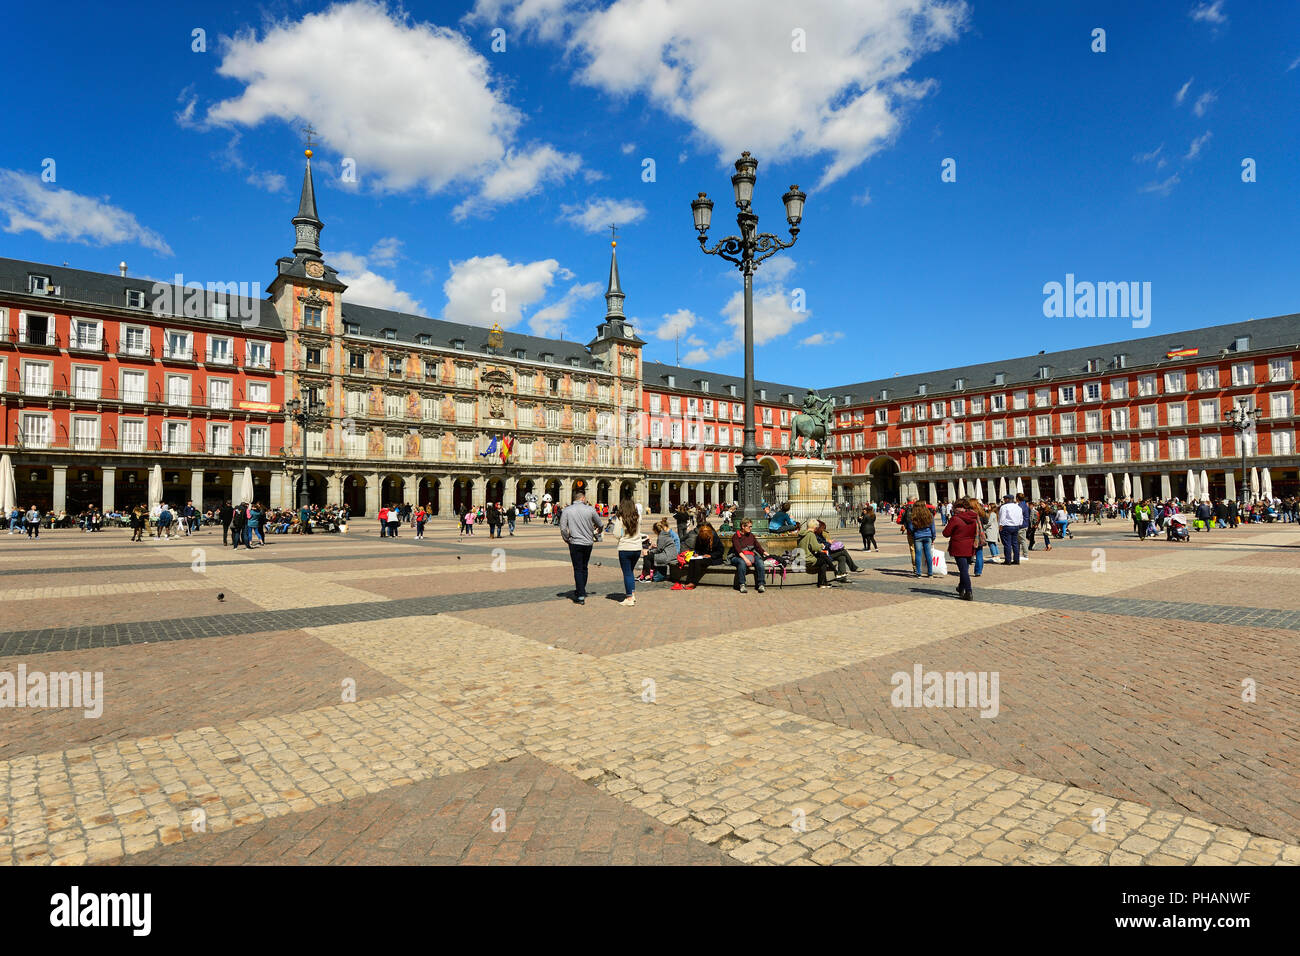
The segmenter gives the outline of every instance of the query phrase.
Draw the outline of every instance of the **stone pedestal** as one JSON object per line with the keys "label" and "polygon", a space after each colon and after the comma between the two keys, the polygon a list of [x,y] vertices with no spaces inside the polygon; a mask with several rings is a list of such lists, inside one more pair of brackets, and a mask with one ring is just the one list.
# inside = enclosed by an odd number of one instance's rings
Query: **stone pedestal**
{"label": "stone pedestal", "polygon": [[827,461],[802,458],[788,460],[787,467],[790,509],[791,517],[801,525],[811,519],[825,520],[829,526],[834,527],[835,510],[832,495],[833,464]]}

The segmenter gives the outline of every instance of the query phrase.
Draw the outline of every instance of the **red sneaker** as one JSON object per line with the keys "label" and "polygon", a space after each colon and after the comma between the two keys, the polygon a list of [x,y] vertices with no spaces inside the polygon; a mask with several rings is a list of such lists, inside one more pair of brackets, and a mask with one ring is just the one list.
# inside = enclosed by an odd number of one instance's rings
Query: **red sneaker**
{"label": "red sneaker", "polygon": [[683,589],[687,589],[687,590],[696,588],[696,585],[692,584],[686,584]]}
{"label": "red sneaker", "polygon": [[680,590],[684,589],[684,585],[678,582],[671,585],[671,590]]}

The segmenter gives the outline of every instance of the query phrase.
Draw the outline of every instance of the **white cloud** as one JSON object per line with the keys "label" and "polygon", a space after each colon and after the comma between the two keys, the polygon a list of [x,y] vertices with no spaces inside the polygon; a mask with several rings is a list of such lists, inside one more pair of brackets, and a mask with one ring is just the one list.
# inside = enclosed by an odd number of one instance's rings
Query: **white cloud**
{"label": "white cloud", "polygon": [[1222,11],[1224,0],[1213,0],[1213,2],[1202,2],[1189,12],[1189,16],[1194,20],[1219,25],[1226,23],[1228,18]]}
{"label": "white cloud", "polygon": [[[663,321],[652,331],[656,338],[666,341],[672,341],[680,335],[685,335],[698,324],[699,318],[689,310],[682,308],[673,313],[664,315]],[[697,345],[703,343],[692,335],[688,340],[688,344]]]}
{"label": "white cloud", "polygon": [[1184,157],[1185,160],[1191,160],[1196,158],[1200,153],[1202,149],[1212,136],[1211,132],[1207,130],[1204,134],[1193,140],[1186,155]]}
{"label": "white cloud", "polygon": [[[757,281],[767,284],[774,284],[781,283],[791,275],[797,268],[797,261],[788,255],[778,255],[766,261],[759,266],[756,272]],[[734,275],[744,280],[739,271],[735,271]]]}
{"label": "white cloud", "polygon": [[868,187],[860,194],[854,196],[853,199],[854,203],[858,205],[869,205],[872,201],[871,191]]}
{"label": "white cloud", "polygon": [[1298,56],[1288,65],[1286,72],[1290,72],[1300,66],[1300,56]]}
{"label": "white cloud", "polygon": [[1163,142],[1160,146],[1150,152],[1134,155],[1133,161],[1137,163],[1144,163],[1153,161],[1159,159],[1164,147]]}
{"label": "white cloud", "polygon": [[[477,191],[455,210],[460,217],[529,194],[543,183],[563,178],[581,166],[579,157],[561,153],[548,144],[519,145],[517,141],[524,115],[508,103],[495,81],[487,59],[457,31],[417,21],[380,3],[358,0],[269,25],[260,38],[251,30],[226,40],[218,73],[243,84],[243,92],[206,110],[207,126],[253,127],[270,118],[298,125],[307,117],[327,147],[355,160],[359,180],[386,192],[421,188],[432,193],[456,186]],[[188,105],[180,116],[194,116]]]}
{"label": "white cloud", "polygon": [[[798,312],[791,308],[791,298],[783,287],[779,285],[770,288],[755,291],[753,303],[755,345],[762,345],[788,333],[796,326],[806,321],[812,315],[811,311]],[[737,291],[721,309],[726,323],[733,328],[735,347],[743,343],[744,329],[744,291]]]}
{"label": "white cloud", "polygon": [[160,233],[141,225],[132,214],[111,204],[106,197],[99,199],[87,196],[44,182],[36,174],[0,168],[0,213],[9,219],[3,230],[10,233],[34,231],[48,241],[69,241],[89,245],[101,246],[112,243],[133,243],[166,256],[172,256],[172,250]]}
{"label": "white cloud", "polygon": [[371,262],[380,266],[391,266],[395,264],[400,254],[400,249],[403,241],[395,237],[385,237],[377,241],[372,247],[368,257]]}
{"label": "white cloud", "polygon": [[631,142],[621,144],[621,152],[625,155],[629,155],[636,150],[636,144]]}
{"label": "white cloud", "polygon": [[1175,96],[1175,104],[1180,105],[1184,102],[1190,87],[1195,77],[1187,79],[1189,80],[1178,90]]}
{"label": "white cloud", "polygon": [[1143,193],[1157,193],[1161,195],[1169,195],[1173,187],[1180,182],[1180,176],[1177,173],[1160,182],[1153,182],[1141,187],[1139,191]]}
{"label": "white cloud", "polygon": [[[345,300],[368,306],[415,314],[422,313],[422,304],[411,295],[399,289],[394,281],[373,271],[371,265],[392,265],[391,261],[364,256],[345,251],[327,253],[325,259],[338,270],[341,281],[348,286],[343,295]],[[382,240],[378,247],[389,240]]]}
{"label": "white cloud", "polygon": [[572,285],[559,300],[539,310],[530,317],[529,326],[532,334],[543,337],[555,337],[562,331],[576,304],[594,298],[604,289],[598,281]]}
{"label": "white cloud", "polygon": [[818,346],[831,344],[842,339],[845,335],[841,332],[834,332],[830,333],[818,332],[801,340],[799,344],[802,346]]}
{"label": "white cloud", "polygon": [[485,327],[498,323],[506,330],[522,322],[524,311],[544,297],[560,271],[558,260],[549,259],[525,263],[512,263],[498,253],[450,263],[450,276],[442,287],[448,299],[442,316],[450,321]]}
{"label": "white cloud", "polygon": [[597,233],[605,229],[611,224],[619,226],[639,221],[645,216],[647,211],[644,205],[636,201],[594,197],[584,204],[562,205],[561,210],[565,220],[589,233]]}
{"label": "white cloud", "polygon": [[1198,98],[1193,107],[1195,115],[1202,118],[1206,113],[1211,105],[1218,99],[1215,93],[1207,91]]}
{"label": "white cloud", "polygon": [[278,193],[284,191],[286,186],[286,179],[284,175],[275,172],[254,170],[246,178],[246,182],[259,188],[272,193]]}
{"label": "white cloud", "polygon": [[[880,0],[871,4],[823,0],[795,6],[783,0],[621,0],[604,9],[595,8],[582,0],[478,0],[474,16],[481,19],[505,15],[516,28],[534,29],[541,35],[564,39],[567,49],[582,64],[578,80],[618,97],[636,93],[692,125],[699,137],[727,161],[746,148],[765,161],[831,154],[820,184],[836,180],[886,146],[897,135],[908,108],[932,91],[934,84],[903,79],[919,57],[954,41],[967,23],[968,7],[959,0]],[[745,50],[743,69],[718,68],[735,61],[736,50]],[[802,30],[806,53],[796,50]]]}
{"label": "white cloud", "polygon": [[715,356],[708,348],[696,348],[682,356],[682,362],[688,366],[705,363]]}

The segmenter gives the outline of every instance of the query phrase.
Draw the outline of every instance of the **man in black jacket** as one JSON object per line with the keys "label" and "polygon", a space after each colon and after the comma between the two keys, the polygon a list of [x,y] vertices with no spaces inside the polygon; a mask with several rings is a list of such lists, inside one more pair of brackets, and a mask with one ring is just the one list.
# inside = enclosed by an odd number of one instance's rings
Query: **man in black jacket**
{"label": "man in black jacket", "polygon": [[233,517],[233,509],[229,500],[226,500],[219,510],[219,519],[222,526],[223,538],[223,545],[228,544],[228,538],[230,527]]}

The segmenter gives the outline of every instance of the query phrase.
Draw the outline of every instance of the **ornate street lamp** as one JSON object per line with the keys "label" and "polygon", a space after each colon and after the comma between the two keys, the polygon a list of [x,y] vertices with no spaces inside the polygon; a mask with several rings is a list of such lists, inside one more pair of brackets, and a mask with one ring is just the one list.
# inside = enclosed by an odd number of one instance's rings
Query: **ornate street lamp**
{"label": "ornate street lamp", "polygon": [[307,471],[307,430],[309,426],[322,422],[324,405],[316,401],[314,387],[304,386],[301,392],[303,399],[294,399],[286,403],[286,417],[299,426],[302,443],[302,473],[299,500],[299,508],[310,507],[309,497]]}
{"label": "ornate street lamp", "polygon": [[757,459],[753,356],[753,273],[758,264],[781,250],[789,248],[797,241],[806,195],[794,185],[782,196],[791,238],[787,243],[774,234],[757,232],[758,216],[751,211],[758,161],[746,150],[736,162],[732,179],[740,236],[727,236],[711,248],[706,248],[713,203],[702,191],[691,204],[701,250],[707,254],[719,256],[737,265],[744,277],[745,417],[744,421],[743,460],[737,467],[740,491],[737,527],[741,518],[749,518],[757,522],[761,518],[762,468]]}
{"label": "ornate street lamp", "polygon": [[1244,508],[1247,502],[1248,478],[1246,467],[1246,447],[1244,439],[1246,432],[1254,429],[1256,423],[1263,414],[1259,408],[1250,408],[1251,401],[1249,397],[1243,395],[1238,401],[1238,407],[1229,409],[1225,422],[1238,431],[1238,444],[1241,450],[1242,466],[1242,480],[1240,488],[1239,499],[1240,506]]}

